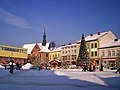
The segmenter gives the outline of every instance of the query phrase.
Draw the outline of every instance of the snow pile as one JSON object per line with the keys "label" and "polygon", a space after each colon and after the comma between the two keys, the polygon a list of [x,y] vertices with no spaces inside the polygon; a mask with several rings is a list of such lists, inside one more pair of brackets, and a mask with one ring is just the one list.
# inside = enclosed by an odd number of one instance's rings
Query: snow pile
{"label": "snow pile", "polygon": [[33,65],[29,63],[28,63],[22,66],[23,71],[24,70],[29,70]]}
{"label": "snow pile", "polygon": [[59,70],[55,70],[54,74],[55,72],[55,74],[60,76],[64,75],[63,72],[62,72]]}

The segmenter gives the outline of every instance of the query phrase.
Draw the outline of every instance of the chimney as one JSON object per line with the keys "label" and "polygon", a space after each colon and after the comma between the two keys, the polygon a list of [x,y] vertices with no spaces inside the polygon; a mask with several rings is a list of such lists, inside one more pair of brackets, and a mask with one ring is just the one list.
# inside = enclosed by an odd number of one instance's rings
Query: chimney
{"label": "chimney", "polygon": [[117,37],[115,40],[114,38],[114,41],[118,41]]}
{"label": "chimney", "polygon": [[90,36],[93,36],[93,34],[90,34]]}
{"label": "chimney", "polygon": [[100,32],[98,32],[98,35],[100,35]]}
{"label": "chimney", "polygon": [[71,45],[71,43],[68,44]]}

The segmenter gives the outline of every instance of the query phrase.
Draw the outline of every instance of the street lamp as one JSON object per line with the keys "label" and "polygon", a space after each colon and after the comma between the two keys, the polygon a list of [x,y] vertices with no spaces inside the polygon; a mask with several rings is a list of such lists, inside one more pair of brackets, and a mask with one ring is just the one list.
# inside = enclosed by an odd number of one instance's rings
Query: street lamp
{"label": "street lamp", "polygon": [[102,59],[102,54],[101,57],[100,62],[101,60],[100,67],[100,71],[103,71]]}

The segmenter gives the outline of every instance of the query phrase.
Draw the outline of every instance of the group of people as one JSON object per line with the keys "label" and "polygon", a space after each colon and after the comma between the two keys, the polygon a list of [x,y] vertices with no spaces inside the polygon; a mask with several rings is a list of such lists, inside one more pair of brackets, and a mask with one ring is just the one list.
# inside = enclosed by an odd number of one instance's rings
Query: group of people
{"label": "group of people", "polygon": [[91,65],[85,64],[83,65],[82,66],[82,71],[86,72],[87,71],[91,71],[89,72],[95,71],[96,68],[95,65],[89,64]]}
{"label": "group of people", "polygon": [[[82,71],[84,72],[88,71],[92,72],[96,70],[96,69],[95,65],[91,64],[90,65],[86,64],[82,65]],[[115,74],[119,73],[120,75],[120,68],[118,68],[115,73]]]}
{"label": "group of people", "polygon": [[[12,75],[13,73],[15,64],[14,61],[11,60],[9,64],[10,65],[10,69],[9,71]],[[19,70],[21,69],[22,65],[17,62],[16,65],[16,69]]]}

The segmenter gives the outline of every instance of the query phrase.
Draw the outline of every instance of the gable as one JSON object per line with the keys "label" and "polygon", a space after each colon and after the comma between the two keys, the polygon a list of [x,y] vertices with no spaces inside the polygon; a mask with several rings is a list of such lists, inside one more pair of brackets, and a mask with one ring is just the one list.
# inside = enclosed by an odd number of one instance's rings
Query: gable
{"label": "gable", "polygon": [[31,54],[34,53],[39,52],[41,50],[39,46],[38,45],[37,43],[32,50],[31,53]]}

